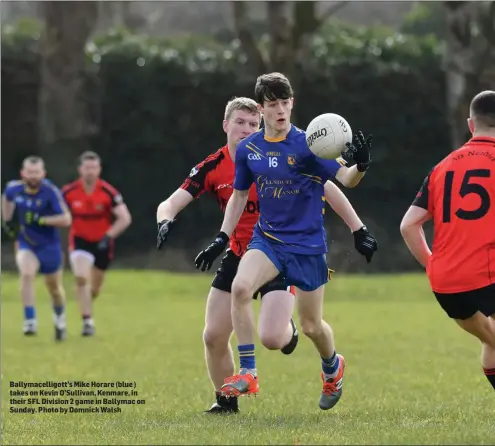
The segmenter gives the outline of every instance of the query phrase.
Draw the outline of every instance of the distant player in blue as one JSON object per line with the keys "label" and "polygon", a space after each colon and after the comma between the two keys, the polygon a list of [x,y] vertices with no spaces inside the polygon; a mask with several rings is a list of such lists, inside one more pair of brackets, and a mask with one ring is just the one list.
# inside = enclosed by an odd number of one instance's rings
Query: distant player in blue
{"label": "distant player in blue", "polygon": [[[355,187],[363,177],[370,164],[370,150],[371,136],[365,139],[360,131],[340,161],[316,158],[307,146],[305,132],[290,124],[290,118],[293,105],[293,93],[289,80],[279,72],[259,76],[255,88],[255,99],[264,118],[265,128],[240,141],[236,154],[236,172],[233,195],[228,203],[221,231],[216,238],[196,259],[196,266],[202,270],[209,269],[215,258],[223,252],[245,206],[249,187],[254,181],[259,196],[260,216],[247,252],[240,262],[232,287],[232,312],[233,324],[239,345],[240,367],[239,374],[226,379],[222,389],[225,394],[235,396],[258,393],[259,389],[254,350],[254,317],[251,300],[254,291],[282,272],[288,284],[296,287],[297,303],[302,331],[311,339],[321,356],[323,389],[319,403],[320,409],[327,410],[336,405],[341,396],[345,363],[343,356],[336,354],[331,327],[322,319],[324,286],[328,279],[328,269],[326,261],[327,244],[324,226],[324,185],[327,180],[336,178],[345,187]],[[373,252],[377,249],[375,240],[370,237]],[[351,167],[345,167],[346,161],[356,163]],[[366,238],[367,229],[363,226],[362,230]]]}
{"label": "distant player in blue", "polygon": [[[58,188],[45,178],[46,174],[43,159],[32,155],[24,160],[21,172],[21,180],[15,180],[8,183],[2,197],[2,225],[5,233],[12,238],[17,236],[16,251],[16,261],[20,276],[20,288],[24,307],[25,321],[23,330],[25,335],[33,335],[37,333],[37,322],[35,308],[34,280],[38,271],[45,276],[45,283],[53,301],[55,332],[55,340],[62,340],[66,338],[65,303],[65,293],[62,283],[62,250],[58,227],[68,227],[71,223],[71,216]],[[17,220],[14,224],[14,214]]]}

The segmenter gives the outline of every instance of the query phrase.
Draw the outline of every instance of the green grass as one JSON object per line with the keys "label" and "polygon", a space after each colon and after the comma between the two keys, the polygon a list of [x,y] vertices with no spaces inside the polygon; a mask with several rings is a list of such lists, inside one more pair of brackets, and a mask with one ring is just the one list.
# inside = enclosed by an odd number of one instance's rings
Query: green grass
{"label": "green grass", "polygon": [[[56,345],[52,339],[51,311],[48,296],[39,278],[37,291],[39,334],[34,338],[24,338],[21,333],[22,315],[16,276],[2,275],[2,431],[4,444],[435,444],[495,444],[495,401],[493,393],[480,368],[480,346],[445,316],[435,301],[423,276],[337,276],[327,288],[325,317],[333,325],[338,350],[345,355],[347,364],[343,398],[333,410],[324,412],[318,409],[320,362],[310,341],[302,336],[294,355],[287,356],[257,347],[261,391],[258,398],[245,398],[240,401],[241,415],[228,417],[208,417],[201,412],[212,404],[212,389],[204,366],[202,340],[205,299],[211,278],[207,275],[174,275],[156,272],[110,271],[102,294],[96,304],[97,337],[90,339],[81,339],[79,317],[70,276],[65,278],[68,295],[69,339],[64,343]],[[121,414],[10,414],[10,380],[39,381],[89,380],[104,381],[127,380],[136,382],[136,389],[146,405],[124,406]]]}

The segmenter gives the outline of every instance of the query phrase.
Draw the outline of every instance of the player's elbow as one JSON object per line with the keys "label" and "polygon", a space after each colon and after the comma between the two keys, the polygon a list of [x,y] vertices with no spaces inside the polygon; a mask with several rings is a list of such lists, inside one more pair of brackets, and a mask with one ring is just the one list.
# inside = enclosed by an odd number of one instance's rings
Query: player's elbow
{"label": "player's elbow", "polygon": [[403,218],[400,225],[400,231],[403,238],[407,238],[411,232],[415,230],[415,225],[410,221],[406,218]]}

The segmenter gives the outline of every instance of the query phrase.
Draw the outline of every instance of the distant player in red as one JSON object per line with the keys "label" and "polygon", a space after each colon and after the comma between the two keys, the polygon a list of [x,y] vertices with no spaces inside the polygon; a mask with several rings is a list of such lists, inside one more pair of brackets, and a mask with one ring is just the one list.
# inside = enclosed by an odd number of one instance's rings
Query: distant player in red
{"label": "distant player in red", "polygon": [[[203,336],[207,366],[216,394],[216,403],[206,412],[217,414],[239,411],[237,397],[228,398],[221,395],[220,389],[226,377],[232,375],[234,371],[233,353],[229,341],[233,330],[231,314],[231,287],[241,258],[245,252],[253,234],[254,227],[259,217],[259,205],[256,191],[254,186],[250,189],[246,207],[230,240],[230,247],[214,277],[207,301],[205,327]],[[224,131],[227,135],[227,144],[193,168],[189,176],[177,191],[159,205],[157,212],[158,231],[157,244],[159,250],[165,242],[169,235],[177,214],[196,198],[200,197],[204,192],[209,192],[215,196],[223,213],[233,192],[233,184],[235,173],[234,159],[237,145],[242,139],[259,130],[261,118],[256,102],[248,98],[238,97],[227,103],[223,124]],[[291,318],[294,306],[294,290],[287,290],[284,278],[280,276],[261,287],[254,297],[262,296],[262,303],[258,323],[258,334],[263,345],[272,350],[280,350],[285,354],[291,354],[297,346],[298,336],[295,324]],[[364,255],[373,255],[365,247],[367,240],[362,235],[363,224],[345,196],[335,184],[329,182],[325,187],[325,197],[332,207],[344,220],[354,233],[356,249]]]}
{"label": "distant player in red", "polygon": [[88,151],[82,154],[79,160],[79,179],[63,187],[62,192],[71,212],[73,221],[69,235],[69,247],[71,268],[76,279],[77,295],[83,319],[82,336],[92,336],[94,332],[94,321],[92,315],[92,298],[96,298],[99,293],[104,280],[105,272],[113,258],[114,240],[131,224],[131,217],[120,193],[112,186],[100,178],[101,168],[100,158],[96,153]]}
{"label": "distant player in red", "polygon": [[[471,103],[468,124],[473,137],[463,146],[453,152],[436,165],[425,180],[412,205],[401,222],[401,232],[408,247],[420,264],[425,267],[433,292],[444,311],[466,331],[477,337],[482,342],[482,363],[486,377],[495,389],[495,102],[495,91],[485,91],[475,96]],[[433,218],[434,234],[432,252],[428,247],[422,228],[423,223]]]}

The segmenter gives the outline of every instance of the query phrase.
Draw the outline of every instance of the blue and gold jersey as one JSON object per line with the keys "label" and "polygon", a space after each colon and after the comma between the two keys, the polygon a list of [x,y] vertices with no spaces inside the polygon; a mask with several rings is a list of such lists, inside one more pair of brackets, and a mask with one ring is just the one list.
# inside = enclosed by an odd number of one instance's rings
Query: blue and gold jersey
{"label": "blue and gold jersey", "polygon": [[325,203],[324,192],[324,185],[327,180],[335,177],[342,164],[335,160],[324,160],[315,156],[308,148],[304,131],[292,126],[287,136],[282,139],[271,139],[265,136],[263,128],[240,142],[236,154],[236,172],[234,188],[238,190],[247,190],[254,181],[256,185],[260,207],[260,217],[255,230],[271,240],[284,245],[288,252],[303,254],[322,254],[327,252],[326,236],[323,224]]}
{"label": "blue and gold jersey", "polygon": [[59,229],[52,226],[43,226],[36,223],[27,224],[26,215],[29,213],[37,214],[39,217],[63,214],[65,205],[60,190],[48,180],[43,179],[38,190],[32,190],[22,181],[18,180],[9,182],[5,190],[5,196],[8,201],[14,202],[16,207],[15,211],[17,216],[20,229],[18,239],[34,247],[60,243]]}

